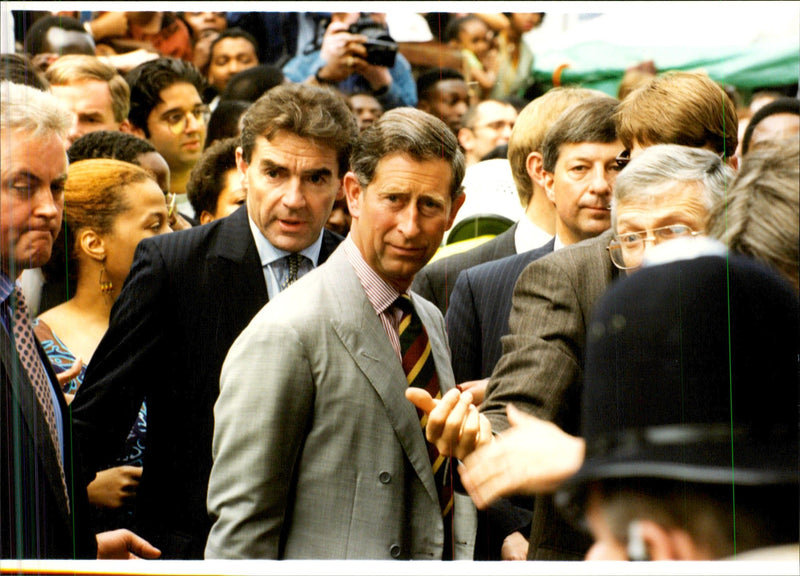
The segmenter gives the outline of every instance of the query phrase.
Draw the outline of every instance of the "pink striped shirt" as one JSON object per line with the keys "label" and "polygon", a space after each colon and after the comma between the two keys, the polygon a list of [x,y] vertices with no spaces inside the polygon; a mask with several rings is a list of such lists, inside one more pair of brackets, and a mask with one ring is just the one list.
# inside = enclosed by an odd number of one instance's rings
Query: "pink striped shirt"
{"label": "pink striped shirt", "polygon": [[349,235],[348,234],[342,245],[349,262],[353,267],[369,300],[380,320],[399,359],[401,358],[401,350],[399,338],[399,326],[402,315],[402,311],[393,304],[401,294],[393,287],[384,281],[367,263]]}

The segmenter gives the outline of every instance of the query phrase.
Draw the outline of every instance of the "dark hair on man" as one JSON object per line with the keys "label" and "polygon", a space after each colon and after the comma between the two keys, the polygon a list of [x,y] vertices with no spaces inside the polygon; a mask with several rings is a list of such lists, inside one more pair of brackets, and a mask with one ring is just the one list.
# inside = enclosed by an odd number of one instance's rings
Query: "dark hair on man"
{"label": "dark hair on man", "polygon": [[419,100],[426,100],[430,97],[430,93],[438,82],[446,80],[459,80],[464,81],[464,77],[462,73],[452,68],[432,68],[421,73],[417,78],[417,91]]}
{"label": "dark hair on man", "polygon": [[285,79],[282,71],[279,67],[267,64],[263,64],[246,69],[232,76],[229,80],[221,96],[219,101],[234,100],[241,100],[249,102],[254,102],[270,89],[284,83]]}
{"label": "dark hair on man", "polygon": [[742,141],[742,154],[744,155],[749,151],[753,133],[758,124],[766,118],[773,115],[784,114],[791,114],[800,115],[800,100],[788,97],[780,97],[763,106],[756,111],[751,118],[745,130]]}
{"label": "dark hair on man", "polygon": [[193,168],[186,189],[189,200],[198,218],[203,211],[214,214],[220,194],[225,185],[227,173],[231,170],[236,169],[236,149],[239,144],[238,138],[228,138],[217,141],[205,151]]}
{"label": "dark hair on man", "polygon": [[66,16],[51,16],[53,15],[40,18],[33,23],[25,35],[24,45],[24,49],[27,54],[34,56],[42,53],[47,33],[51,28],[59,28],[66,31],[74,31],[89,35],[80,21],[74,18]]}
{"label": "dark hair on man", "polygon": [[253,35],[241,28],[235,27],[233,28],[228,28],[224,30],[214,39],[209,48],[209,53],[210,59],[213,59],[214,50],[217,44],[221,41],[228,38],[240,38],[245,40],[252,44],[257,59],[259,52],[259,43]]}
{"label": "dark hair on man", "polygon": [[13,83],[25,85],[32,87],[45,92],[49,91],[50,87],[49,83],[41,72],[31,61],[26,55],[10,53],[2,53],[0,56],[0,80],[7,80]]}
{"label": "dark hair on man", "polygon": [[241,118],[252,103],[240,100],[221,100],[212,113],[207,126],[207,134],[205,148],[208,149],[217,141],[227,138],[234,137],[238,140],[240,131],[239,126]]}
{"label": "dark hair on man", "polygon": [[351,168],[357,177],[362,188],[366,188],[374,177],[377,166],[381,159],[396,153],[406,154],[417,160],[445,160],[450,165],[452,177],[450,196],[454,199],[463,192],[462,182],[465,172],[465,157],[454,134],[445,123],[430,114],[414,108],[403,107],[390,110],[363,132],[353,148],[350,160]]}
{"label": "dark hair on man", "polygon": [[156,151],[155,147],[148,141],[130,134],[118,131],[101,130],[88,133],[75,140],[67,151],[70,164],[83,160],[101,158],[114,159],[131,163],[138,163],[137,159],[140,155]]}
{"label": "dark hair on man", "polygon": [[336,177],[341,178],[347,170],[351,147],[359,134],[356,121],[343,96],[333,89],[303,84],[286,84],[273,88],[255,102],[243,116],[241,137],[242,157],[249,164],[257,137],[264,137],[269,141],[280,131],[285,131],[305,139],[310,139],[317,145],[330,147],[337,152],[339,173]]}
{"label": "dark hair on man", "polygon": [[595,143],[611,143],[618,140],[614,117],[619,101],[609,96],[593,96],[575,104],[563,112],[548,130],[542,145],[543,165],[544,170],[550,173],[554,172],[560,153],[562,145],[588,142]]}
{"label": "dark hair on man", "polygon": [[176,58],[160,58],[140,64],[132,69],[125,78],[130,88],[130,105],[129,119],[132,125],[142,130],[147,138],[149,133],[147,126],[147,120],[153,108],[162,102],[160,94],[163,90],[177,83],[187,83],[193,85],[199,94],[203,93],[206,82],[199,70],[192,64]]}

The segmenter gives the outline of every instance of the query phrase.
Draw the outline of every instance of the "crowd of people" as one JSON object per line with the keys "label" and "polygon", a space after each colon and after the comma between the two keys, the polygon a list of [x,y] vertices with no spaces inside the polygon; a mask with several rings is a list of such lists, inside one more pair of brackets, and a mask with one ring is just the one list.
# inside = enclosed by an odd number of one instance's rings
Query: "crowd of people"
{"label": "crowd of people", "polygon": [[[800,256],[800,99],[765,89],[744,106],[704,72],[657,71],[652,62],[632,65],[615,96],[578,86],[541,86],[530,73],[534,55],[524,36],[543,21],[544,13],[416,14],[431,43],[459,65],[425,62],[394,39],[408,24],[377,13],[107,12],[48,14],[15,11],[18,52],[2,55],[0,94],[0,422],[0,558],[571,560],[755,559],[796,560],[800,551],[798,485],[798,307]],[[489,214],[511,221],[505,232],[447,246],[447,231],[464,219]]]}

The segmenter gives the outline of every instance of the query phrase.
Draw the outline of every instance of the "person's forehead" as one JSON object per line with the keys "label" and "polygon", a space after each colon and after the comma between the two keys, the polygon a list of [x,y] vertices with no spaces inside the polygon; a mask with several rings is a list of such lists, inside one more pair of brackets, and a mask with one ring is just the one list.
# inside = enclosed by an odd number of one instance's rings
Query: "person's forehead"
{"label": "person's forehead", "polygon": [[456,95],[462,95],[466,99],[468,91],[467,85],[465,81],[460,79],[446,79],[436,83],[435,87],[435,91],[437,91],[441,94]]}
{"label": "person's forehead", "polygon": [[352,105],[359,108],[381,108],[380,104],[373,96],[366,94],[356,94],[351,96],[350,100]]}
{"label": "person's forehead", "polygon": [[241,37],[227,37],[215,43],[213,50],[212,57],[221,53],[233,53],[250,52],[255,53],[255,47],[248,39]]}
{"label": "person's forehead", "polygon": [[622,152],[622,143],[618,140],[611,143],[586,141],[574,143],[564,143],[559,146],[558,153],[558,163],[562,163],[568,160],[579,157],[608,160],[607,156],[611,155],[616,157],[616,152]]}
{"label": "person's forehead", "polygon": [[702,204],[702,184],[698,182],[668,181],[654,185],[649,189],[621,201],[617,201],[617,211],[618,217],[623,217],[628,213],[647,211],[657,209],[670,209],[674,207],[682,207],[687,203],[693,203]]}
{"label": "person's forehead", "polygon": [[275,160],[284,157],[296,157],[316,163],[332,165],[338,167],[338,163],[336,150],[332,147],[309,138],[305,138],[287,130],[279,130],[269,140],[265,134],[255,137],[255,145],[253,151],[253,161],[262,160]]}
{"label": "person's forehead", "polygon": [[0,156],[3,160],[0,164],[0,170],[4,176],[15,174],[23,174],[27,173],[43,180],[66,177],[67,161],[65,140],[56,134],[36,135],[23,131],[1,130],[0,135]]}
{"label": "person's forehead", "polygon": [[187,82],[177,82],[162,89],[159,94],[160,101],[153,109],[165,110],[177,107],[192,107],[203,102],[195,86]]}
{"label": "person's forehead", "polygon": [[516,111],[513,106],[499,102],[491,101],[484,101],[478,105],[476,119],[488,121],[490,122],[498,119],[515,118],[516,116]]}

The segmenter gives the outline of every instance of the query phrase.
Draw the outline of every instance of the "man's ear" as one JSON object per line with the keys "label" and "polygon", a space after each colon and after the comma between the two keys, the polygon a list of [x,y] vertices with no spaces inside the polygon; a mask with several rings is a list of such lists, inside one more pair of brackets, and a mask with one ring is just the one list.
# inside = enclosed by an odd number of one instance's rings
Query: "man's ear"
{"label": "man's ear", "polygon": [[80,247],[81,251],[94,260],[99,262],[103,262],[107,256],[106,251],[106,247],[104,239],[93,230],[89,229],[84,229],[78,233],[78,244]]}
{"label": "man's ear", "polygon": [[526,170],[532,182],[541,188],[545,188],[544,181],[543,156],[540,152],[534,151],[529,153],[526,159]]}
{"label": "man's ear", "polygon": [[236,148],[235,154],[236,166],[240,176],[240,182],[244,190],[247,191],[246,178],[246,173],[249,167],[248,162],[244,159],[243,155],[243,151],[241,146]]}
{"label": "man's ear", "polygon": [[554,174],[544,171],[543,172],[543,187],[546,195],[550,202],[555,205]]}
{"label": "man's ear", "polygon": [[142,139],[147,140],[144,130],[140,128],[135,126],[127,119],[120,124],[119,130],[122,132],[131,134]]}
{"label": "man's ear", "polygon": [[463,150],[468,151],[472,149],[475,138],[473,132],[470,128],[463,127],[458,130],[457,139],[459,143]]}
{"label": "man's ear", "polygon": [[732,155],[728,158],[727,162],[733,169],[738,171],[739,166],[739,162],[740,160],[738,156]]}
{"label": "man's ear", "polygon": [[641,541],[640,544],[646,549],[647,559],[655,561],[662,560],[700,560],[711,559],[701,553],[698,547],[686,531],[680,528],[668,529],[651,520],[636,520]]}
{"label": "man's ear", "polygon": [[446,230],[449,230],[452,226],[458,212],[463,205],[466,199],[466,194],[462,192],[459,196],[452,201],[449,219],[447,225]]}
{"label": "man's ear", "polygon": [[360,217],[360,202],[363,192],[357,177],[352,171],[348,171],[345,175],[342,181],[342,187],[347,201],[348,209],[352,218],[356,218]]}

